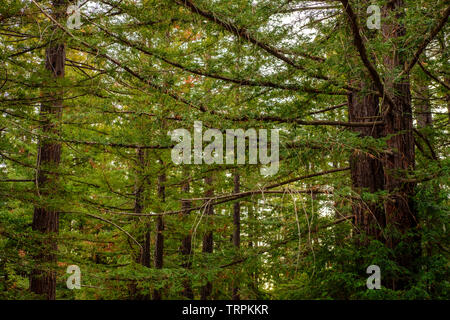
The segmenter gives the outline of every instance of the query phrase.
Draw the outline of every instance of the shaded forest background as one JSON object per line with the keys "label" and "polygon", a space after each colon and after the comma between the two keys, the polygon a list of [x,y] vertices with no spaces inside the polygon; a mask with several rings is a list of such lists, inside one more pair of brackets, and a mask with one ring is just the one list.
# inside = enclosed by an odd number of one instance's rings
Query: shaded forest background
{"label": "shaded forest background", "polygon": [[[330,0],[312,1],[290,0],[80,0],[81,27],[70,28],[70,1],[0,0],[0,299],[448,299],[449,160],[450,90],[448,0]],[[172,142],[167,132],[179,128],[193,129],[194,121],[202,121],[205,128],[280,129],[280,161],[277,175],[261,176],[260,165],[175,165],[171,159]],[[68,265],[80,266],[82,289],[69,290],[66,285]],[[381,269],[381,290],[368,290],[366,268],[375,264]],[[367,28],[368,5],[380,7],[380,29]]]}

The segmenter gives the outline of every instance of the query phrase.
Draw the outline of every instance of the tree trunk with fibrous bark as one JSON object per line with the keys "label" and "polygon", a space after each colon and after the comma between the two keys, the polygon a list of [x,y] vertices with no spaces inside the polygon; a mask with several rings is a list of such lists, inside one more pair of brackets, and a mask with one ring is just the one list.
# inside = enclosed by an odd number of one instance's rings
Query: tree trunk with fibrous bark
{"label": "tree trunk with fibrous bark", "polygon": [[[53,98],[51,102],[42,103],[40,109],[41,129],[42,135],[39,139],[38,155],[36,179],[36,186],[41,202],[34,207],[32,229],[43,234],[42,247],[35,256],[36,267],[31,271],[30,282],[30,291],[44,296],[49,300],[54,300],[56,296],[56,275],[54,269],[56,262],[57,241],[56,236],[59,230],[59,209],[50,202],[56,200],[59,190],[59,180],[57,171],[61,160],[61,143],[54,140],[60,136],[60,122],[62,117],[63,101],[63,91],[57,83],[65,76],[65,63],[66,57],[65,44],[60,40],[52,40],[46,50],[45,67],[49,74],[54,85],[52,91],[44,92]],[[56,0],[51,3],[54,19],[59,20],[64,16],[67,4],[65,0]]]}
{"label": "tree trunk with fibrous bark", "polygon": [[[384,205],[388,232],[387,245],[395,251],[395,260],[398,265],[413,273],[417,272],[417,261],[421,254],[421,240],[419,235],[416,231],[418,224],[418,217],[414,202],[415,188],[415,182],[407,180],[407,173],[413,171],[415,167],[415,148],[413,132],[413,122],[411,102],[411,92],[409,74],[405,74],[395,79],[385,79],[385,90],[390,93],[393,98],[394,106],[385,116],[384,135],[390,137],[387,141],[388,148],[391,152],[386,152],[383,160],[385,184],[385,188],[389,192],[389,196]],[[382,34],[386,42],[397,42],[405,33],[404,26],[398,22],[404,14],[404,1],[396,0],[388,3],[383,9],[383,15],[394,17],[394,23],[386,23],[382,25]],[[396,48],[384,57],[384,67],[391,71],[402,69],[405,64],[405,55],[401,54]],[[410,279],[407,272],[403,272],[397,279],[388,279],[387,286],[393,289],[403,289],[407,287]],[[388,106],[384,105],[382,110],[388,110]]]}

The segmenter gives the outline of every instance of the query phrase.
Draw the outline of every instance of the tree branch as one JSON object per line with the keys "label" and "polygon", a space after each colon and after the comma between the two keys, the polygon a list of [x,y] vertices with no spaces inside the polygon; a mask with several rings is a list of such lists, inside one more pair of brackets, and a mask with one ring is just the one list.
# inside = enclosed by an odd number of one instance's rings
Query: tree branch
{"label": "tree branch", "polygon": [[428,45],[444,26],[446,23],[450,15],[450,7],[449,5],[444,12],[442,17],[437,24],[430,33],[424,40],[417,50],[409,64],[408,64],[404,70],[404,71],[407,75],[418,61],[420,56],[425,49]]}
{"label": "tree branch", "polygon": [[363,41],[361,37],[356,15],[355,14],[352,8],[347,0],[340,0],[343,5],[349,19],[354,39],[354,44],[358,51],[361,59],[364,65],[368,70],[371,77],[381,96],[385,97],[388,103],[389,107],[385,112],[385,115],[389,114],[395,105],[393,101],[388,92],[385,91],[382,81],[377,71],[371,62],[369,61],[366,49]]}

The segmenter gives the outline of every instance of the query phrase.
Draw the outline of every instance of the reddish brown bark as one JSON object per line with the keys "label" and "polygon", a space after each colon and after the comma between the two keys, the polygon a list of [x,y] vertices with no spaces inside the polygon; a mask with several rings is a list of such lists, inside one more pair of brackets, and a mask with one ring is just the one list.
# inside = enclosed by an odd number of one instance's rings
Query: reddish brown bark
{"label": "reddish brown bark", "polygon": [[[136,161],[137,165],[134,192],[135,197],[134,210],[135,213],[142,213],[144,206],[144,201],[145,179],[142,178],[144,174],[145,163],[145,151],[141,148],[136,148]],[[146,267],[150,268],[151,264],[150,259],[150,224],[146,223],[145,227],[146,229],[144,232],[142,244],[142,250],[138,254],[136,261]],[[136,300],[149,300],[150,296],[149,293],[140,292],[140,291],[137,287],[137,283],[133,281],[129,286],[130,294],[130,298]]]}
{"label": "reddish brown bark", "polygon": [[[164,237],[163,233],[164,229],[164,222],[162,216],[158,216],[157,219],[156,231],[155,252],[155,269],[162,269],[163,265],[164,247]],[[162,204],[165,202],[165,185],[166,177],[165,173],[158,176],[158,195]],[[155,289],[153,295],[153,300],[161,300],[162,296],[161,289]]]}
{"label": "reddish brown bark", "polygon": [[[182,238],[180,250],[182,255],[182,267],[187,268],[185,269],[190,269],[192,264],[191,262],[192,240],[192,236],[190,232]],[[183,288],[182,295],[188,299],[194,299],[194,296],[190,281],[189,279],[183,279]],[[183,211],[183,216],[187,216],[192,205],[190,201],[186,200],[182,200],[181,207]],[[185,182],[182,186],[183,193],[189,193],[190,187],[189,182]]]}
{"label": "reddish brown bark", "polygon": [[[203,237],[203,241],[202,250],[203,253],[213,253],[213,232],[209,229]],[[205,183],[206,187],[205,196],[206,198],[214,196],[213,180],[212,176],[207,176],[205,179]],[[208,281],[201,289],[201,300],[207,300],[210,296],[212,292],[212,283]],[[214,214],[214,210],[213,206],[207,202],[205,209],[205,215],[210,216]]]}
{"label": "reddish brown bark", "polygon": [[[61,134],[59,123],[62,116],[63,90],[57,87],[58,79],[65,77],[65,63],[66,55],[64,43],[52,41],[46,51],[45,67],[56,85],[54,91],[45,93],[53,97],[53,101],[40,104],[40,116],[42,123],[41,131],[42,135],[39,140],[37,167],[37,185],[38,195],[41,200],[40,205],[35,205],[32,224],[32,229],[44,234],[43,241],[37,245],[41,247],[35,257],[36,266],[32,271],[30,277],[30,290],[37,294],[43,295],[50,300],[54,300],[56,296],[56,275],[54,270],[56,263],[57,242],[55,237],[59,228],[59,221],[58,208],[50,202],[56,200],[59,189],[57,169],[60,163],[61,155],[61,144],[53,139]],[[59,19],[65,10],[65,0],[53,1],[53,13],[55,18]]]}
{"label": "reddish brown bark", "polygon": [[416,80],[417,83],[416,88],[417,96],[415,106],[415,111],[417,114],[417,128],[424,128],[428,127],[432,125],[432,118],[430,98],[430,93],[428,85],[427,80],[420,78]]}
{"label": "reddish brown bark", "polygon": [[[233,245],[239,250],[240,244],[240,202],[236,201],[233,206],[233,223],[234,227],[233,232]],[[240,300],[239,287],[237,284],[237,280],[234,280],[233,284],[232,293],[232,300]],[[240,176],[238,172],[234,172],[234,193],[240,193]]]}
{"label": "reddish brown bark", "polygon": [[[353,190],[360,195],[364,192],[368,192],[373,193],[384,189],[383,169],[381,160],[379,155],[370,154],[359,150],[355,150],[350,157],[350,161],[352,185]],[[352,210],[357,233],[362,233],[369,237],[380,239],[382,238],[382,229],[385,225],[384,211],[382,205],[378,202],[368,202],[362,201],[355,201],[352,205]],[[374,88],[363,81],[359,81],[358,85],[355,83],[351,84],[359,86],[360,91],[355,91],[350,94],[348,106],[349,121],[360,122],[373,121],[374,118],[380,115],[378,97],[372,93]],[[380,138],[382,134],[382,129],[379,125],[372,127],[365,127],[353,128],[352,131],[357,132],[360,137],[367,137]]]}
{"label": "reddish brown bark", "polygon": [[[143,195],[145,188],[145,179],[142,178],[144,174],[144,170],[146,162],[145,159],[145,152],[142,148],[138,148],[136,152],[137,152],[137,163],[138,167],[136,180],[135,185],[135,196],[134,213],[143,213],[144,203]],[[144,233],[143,245],[143,249],[139,257],[139,261],[143,266],[150,267],[150,225],[146,223],[146,229]]]}
{"label": "reddish brown bark", "polygon": [[[413,133],[413,121],[411,103],[411,95],[409,75],[405,74],[402,78],[393,79],[385,79],[385,88],[393,95],[394,107],[385,117],[384,136],[391,136],[387,143],[389,152],[386,153],[383,160],[385,181],[385,188],[389,193],[389,197],[385,202],[386,223],[389,229],[387,243],[389,247],[395,250],[395,260],[401,266],[412,272],[417,271],[415,262],[421,254],[420,243],[420,236],[414,231],[418,224],[417,212],[414,205],[415,183],[405,181],[408,173],[415,169],[415,149]],[[405,33],[404,27],[398,23],[383,24],[382,33],[387,42],[398,42]],[[405,55],[395,50],[384,57],[385,68],[393,72],[402,68],[405,64]],[[399,19],[403,14],[403,0],[390,1],[383,11],[385,15],[392,15]],[[386,284],[393,289],[401,289],[406,287],[409,281],[407,273],[404,271],[402,278],[392,279]],[[382,108],[387,109],[386,105]]]}

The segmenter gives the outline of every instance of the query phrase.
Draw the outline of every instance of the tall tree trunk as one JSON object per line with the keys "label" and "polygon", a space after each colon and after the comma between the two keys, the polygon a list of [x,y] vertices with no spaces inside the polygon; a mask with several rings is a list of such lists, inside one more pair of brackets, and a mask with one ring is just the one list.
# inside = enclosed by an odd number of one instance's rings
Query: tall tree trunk
{"label": "tall tree trunk", "polygon": [[[155,269],[162,269],[163,265],[164,243],[164,234],[163,236],[164,224],[163,217],[158,215],[157,220],[156,231],[155,254]],[[158,176],[158,195],[162,203],[166,202],[165,201],[165,185],[166,177],[165,173]],[[162,296],[161,293],[161,289],[154,289],[153,300],[161,300]]]}
{"label": "tall tree trunk", "polygon": [[[143,194],[145,190],[145,179],[143,178],[144,174],[144,170],[146,163],[146,157],[145,152],[142,148],[138,148],[137,151],[138,172],[138,176],[136,180],[135,191],[135,202],[134,211],[137,213],[142,213],[144,208],[144,201]],[[148,222],[146,225],[146,229],[144,233],[143,250],[139,258],[139,262],[146,267],[151,267],[150,260],[150,225]]]}
{"label": "tall tree trunk", "polygon": [[[236,201],[233,206],[233,223],[234,227],[233,232],[233,244],[237,250],[240,248],[240,202]],[[235,279],[233,280],[232,297],[233,300],[240,300],[239,287],[237,284],[238,280]],[[240,193],[240,176],[236,169],[234,173],[234,193]]]}
{"label": "tall tree trunk", "polygon": [[[380,156],[366,153],[356,150],[351,155],[350,160],[352,187],[355,192],[360,195],[364,192],[368,192],[373,193],[384,189],[383,167]],[[375,89],[361,79],[358,83],[353,83],[353,87],[358,87],[359,91],[353,91],[348,97],[348,113],[350,122],[369,122],[374,121],[375,117],[379,116],[379,105],[377,96],[368,92]],[[361,233],[370,238],[381,239],[382,235],[382,229],[385,225],[385,220],[383,207],[377,202],[369,203],[362,201],[354,201],[352,205],[352,211],[356,228],[356,234]],[[373,127],[358,127],[352,128],[352,131],[357,132],[361,138],[368,137],[379,138],[382,134],[382,129],[378,125]],[[368,238],[364,238],[366,239],[359,244],[367,244]]]}
{"label": "tall tree trunk", "polygon": [[[135,213],[142,213],[144,206],[144,200],[143,195],[145,188],[145,179],[143,179],[145,164],[145,151],[141,147],[136,149],[137,164],[135,184],[134,193],[135,197],[134,210]],[[150,261],[150,224],[146,222],[143,238],[143,249],[139,253],[137,257],[137,262],[148,268],[151,266]],[[137,282],[132,282],[130,285],[130,295],[133,299],[140,300],[148,300],[151,296],[147,293],[143,293],[137,291]],[[138,219],[138,223],[141,221]]]}
{"label": "tall tree trunk", "polygon": [[[192,236],[190,232],[182,238],[180,250],[182,255],[182,261],[183,259],[182,266],[187,270],[191,268],[192,262],[191,264],[192,241]],[[188,299],[194,299],[194,295],[189,278],[183,280],[183,290],[182,295]],[[183,217],[185,217],[189,214],[189,210],[191,207],[191,202],[187,200],[183,200],[181,204],[181,208],[183,211]],[[187,180],[182,186],[182,191],[184,194],[188,194],[190,190],[190,186]],[[185,178],[188,179],[188,175],[185,175]]]}
{"label": "tall tree trunk", "polygon": [[[54,300],[56,295],[56,276],[55,272],[57,244],[56,236],[59,228],[59,221],[58,208],[50,201],[57,199],[59,188],[57,171],[60,163],[61,155],[61,144],[52,140],[60,135],[60,129],[59,125],[62,115],[63,91],[58,84],[58,80],[65,76],[65,62],[66,56],[65,45],[61,40],[51,41],[46,51],[45,68],[53,78],[52,91],[44,92],[52,97],[52,102],[41,103],[40,112],[40,118],[42,122],[42,135],[39,140],[39,144],[37,164],[37,189],[41,202],[34,207],[32,229],[44,234],[44,240],[38,245],[42,246],[35,255],[36,267],[31,271],[30,282],[30,291],[44,296],[50,300]],[[66,8],[66,0],[54,0],[52,4],[53,15],[58,21],[64,16]]]}
{"label": "tall tree trunk", "polygon": [[[390,230],[387,242],[388,246],[395,250],[395,259],[398,264],[413,273],[417,271],[415,262],[421,254],[421,241],[420,236],[415,230],[418,224],[416,211],[413,199],[415,192],[415,183],[402,180],[407,178],[406,173],[415,169],[415,151],[414,144],[410,86],[409,74],[399,79],[385,79],[385,88],[393,97],[395,105],[385,118],[384,135],[390,137],[387,143],[389,149],[383,160],[385,181],[385,188],[389,193],[389,197],[385,203],[386,224]],[[382,32],[386,42],[398,42],[398,38],[405,34],[404,27],[398,23],[383,24]],[[386,69],[394,74],[394,70],[401,70],[405,63],[404,56],[396,50],[388,54],[384,60]],[[390,1],[384,9],[384,13],[394,15],[399,19],[403,14],[403,0]],[[390,279],[387,285],[393,289],[401,289],[406,288],[411,278],[404,272],[401,279]],[[384,105],[382,109],[386,110],[388,106]]]}
{"label": "tall tree trunk", "polygon": [[[208,230],[203,237],[202,252],[205,253],[213,253],[213,234],[212,230]],[[206,198],[214,196],[213,180],[212,176],[207,176],[205,179],[205,189],[206,187],[205,196]],[[212,292],[212,283],[208,281],[205,286],[202,287],[201,292],[201,300],[207,300],[210,296]],[[210,216],[214,214],[214,210],[213,205],[209,204],[209,200],[205,200],[208,201],[205,208],[205,215]]]}
{"label": "tall tree trunk", "polygon": [[[249,235],[248,236],[249,240],[248,247],[255,250],[258,246],[258,235],[257,231],[255,227],[256,223],[256,219],[255,209],[253,203],[249,203],[247,207],[248,212],[247,221],[247,226]],[[249,275],[250,280],[249,287],[250,291],[255,295],[252,299],[259,299],[259,287],[258,270],[256,269],[258,264],[256,264],[252,271]]]}

